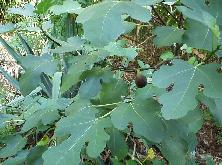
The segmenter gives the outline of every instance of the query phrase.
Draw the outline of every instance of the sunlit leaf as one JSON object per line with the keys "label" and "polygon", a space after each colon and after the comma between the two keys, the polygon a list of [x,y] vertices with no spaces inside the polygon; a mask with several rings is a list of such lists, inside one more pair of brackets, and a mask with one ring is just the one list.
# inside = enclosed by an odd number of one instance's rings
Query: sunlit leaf
{"label": "sunlit leaf", "polygon": [[153,32],[156,36],[157,35],[154,40],[154,44],[158,46],[158,47],[165,46],[170,46],[174,44],[175,43],[182,43],[182,37],[185,31],[183,29],[179,29],[174,27],[168,26],[164,26],[160,27],[156,27]]}
{"label": "sunlit leaf", "polygon": [[169,119],[176,119],[185,116],[188,112],[196,108],[198,102],[195,98],[198,93],[198,88],[201,84],[204,85],[204,94],[209,97],[214,98],[222,98],[222,86],[220,85],[222,82],[222,75],[216,70],[221,66],[216,64],[211,64],[200,66],[196,66],[190,65],[186,62],[181,60],[173,60],[173,66],[162,66],[161,69],[156,72],[153,77],[153,84],[161,88],[166,88],[172,84],[173,86],[171,91],[160,96],[160,103],[163,104],[162,113],[163,117],[168,120]]}
{"label": "sunlit leaf", "polygon": [[128,103],[123,103],[120,105],[112,112],[111,117],[112,122],[115,127],[121,130],[127,129],[126,128],[129,122],[133,124],[133,130],[138,134],[145,137],[146,138],[151,141],[158,142],[162,141],[164,137],[164,127],[161,119],[158,114],[160,110],[159,107],[158,103],[151,99],[150,100],[143,101],[145,100],[137,100],[130,104]]}
{"label": "sunlit leaf", "polygon": [[83,12],[81,12],[79,16],[77,18],[77,22],[82,23],[83,25],[84,32],[87,39],[89,40],[94,44],[98,46],[102,46],[106,45],[110,42],[115,40],[120,35],[125,32],[123,21],[120,17],[124,14],[127,14],[131,16],[131,17],[139,20],[143,22],[148,22],[151,18],[151,16],[148,10],[132,2],[124,1],[105,1],[100,3],[99,3],[86,8]]}
{"label": "sunlit leaf", "polygon": [[87,109],[76,109],[76,113],[72,114],[71,115],[60,120],[57,124],[56,135],[59,136],[72,135],[67,139],[60,144],[55,147],[53,147],[46,151],[43,155],[44,162],[46,165],[50,165],[53,163],[60,165],[64,164],[68,165],[79,164],[80,160],[80,152],[86,142],[89,142],[87,146],[87,154],[91,157],[95,158],[100,154],[106,145],[106,143],[109,139],[109,135],[105,132],[104,128],[111,126],[110,120],[107,118],[95,119],[95,112],[91,111]]}

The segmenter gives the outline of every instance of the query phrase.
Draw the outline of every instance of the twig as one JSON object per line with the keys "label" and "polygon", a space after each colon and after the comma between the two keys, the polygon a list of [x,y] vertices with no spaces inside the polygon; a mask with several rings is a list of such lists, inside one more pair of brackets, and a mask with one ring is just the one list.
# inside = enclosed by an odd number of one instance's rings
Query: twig
{"label": "twig", "polygon": [[77,49],[76,51],[79,56],[81,56],[82,55]]}
{"label": "twig", "polygon": [[179,51],[181,46],[179,43],[176,43],[174,55],[175,53],[175,56],[178,56],[179,55]]}
{"label": "twig", "polygon": [[136,148],[136,142],[134,141],[133,140],[134,144],[133,152],[132,156],[132,160],[135,160]]}
{"label": "twig", "polygon": [[142,71],[147,70],[154,69],[154,72],[156,70],[162,65],[174,59],[178,59],[181,57],[178,56],[176,56],[173,58],[162,61],[156,65],[152,67],[144,68],[131,68],[123,67],[115,68],[112,70],[117,70],[129,72],[136,72],[138,70]]}
{"label": "twig", "polygon": [[184,18],[183,20],[183,14],[181,13],[179,18],[179,22],[178,26],[179,28],[183,28],[183,22]]}
{"label": "twig", "polygon": [[[41,26],[40,27],[40,28],[43,34],[51,41],[59,46],[63,46],[58,42],[56,41],[51,37],[49,36],[51,35],[49,35],[43,30]],[[67,52],[73,55],[74,56],[76,56],[81,55],[79,51],[76,51],[78,55],[75,54],[71,52]]]}
{"label": "twig", "polygon": [[117,109],[115,107],[114,109],[102,116],[95,119],[95,121],[101,119],[102,119],[108,116]]}
{"label": "twig", "polygon": [[209,54],[209,55],[204,61],[204,63],[207,63],[215,54],[218,50],[220,50],[221,45],[217,46],[217,48]]}
{"label": "twig", "polygon": [[156,35],[152,35],[148,37],[144,40],[144,41],[138,44],[137,46],[138,48],[141,44],[142,45],[150,39]]}
{"label": "twig", "polygon": [[154,22],[159,24],[162,25],[162,24],[156,16],[153,16],[153,18]]}
{"label": "twig", "polygon": [[158,18],[165,27],[166,25],[165,21],[164,21],[156,10],[153,5],[151,7],[154,12],[154,13]]}
{"label": "twig", "polygon": [[134,39],[129,37],[125,35],[122,35],[122,37],[127,39],[128,40],[132,41],[132,42],[136,43],[136,39],[135,41]]}
{"label": "twig", "polygon": [[[183,15],[181,12],[180,15],[178,24],[178,28],[183,28]],[[176,43],[175,54],[177,56],[178,56],[181,45],[182,44]]]}
{"label": "twig", "polygon": [[126,135],[125,141],[127,142],[129,138],[131,135],[131,127],[129,132],[127,132],[127,137]]}
{"label": "twig", "polygon": [[136,26],[145,27],[151,27],[153,26],[149,24],[149,25],[136,24],[135,24]]}
{"label": "twig", "polygon": [[170,14],[170,15],[178,24],[179,25],[180,24],[180,20],[173,15],[167,8],[165,5],[165,4],[162,3],[163,8],[165,9],[168,14]]}
{"label": "twig", "polygon": [[[55,41],[52,37],[45,32],[41,25],[39,27],[41,31],[44,35],[44,36],[54,43],[59,46],[62,46],[59,42]],[[68,52],[74,56],[78,56],[77,55],[71,52]],[[76,51],[78,55],[81,55],[79,51],[78,53],[78,50]],[[40,19],[39,22],[41,22],[41,18],[38,19]]]}
{"label": "twig", "polygon": [[143,165],[143,163],[139,160],[136,158],[133,159],[132,156],[133,155],[128,154],[131,158],[131,159],[135,160],[139,165]]}
{"label": "twig", "polygon": [[59,46],[61,46],[61,44],[56,41],[49,36],[43,29],[41,25],[40,28],[40,29],[46,38],[47,38],[51,41]]}

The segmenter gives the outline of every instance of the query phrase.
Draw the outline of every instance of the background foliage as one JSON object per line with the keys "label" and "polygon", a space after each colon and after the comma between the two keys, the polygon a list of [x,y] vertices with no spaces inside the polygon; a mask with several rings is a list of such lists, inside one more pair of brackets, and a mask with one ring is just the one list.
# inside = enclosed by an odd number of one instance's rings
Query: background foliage
{"label": "background foliage", "polygon": [[[118,1],[64,0],[59,1],[49,0],[42,1],[9,8],[7,14],[19,16],[20,20],[12,23],[8,22],[0,25],[0,33],[6,33],[13,32],[17,38],[8,43],[0,36],[0,41],[14,59],[22,68],[18,79],[11,76],[1,67],[1,72],[17,90],[20,94],[14,100],[0,107],[1,112],[0,117],[0,138],[1,142],[0,157],[3,164],[71,164],[168,164],[177,165],[198,164],[195,156],[197,141],[196,135],[204,123],[204,116],[203,107],[220,126],[222,121],[221,104],[222,91],[221,64],[221,40],[222,14],[221,10],[222,2],[218,0],[211,1],[199,0],[147,0]],[[139,56],[144,50],[142,45],[153,40],[154,44],[163,51],[148,65],[140,60]],[[145,76],[148,82],[144,88],[138,88],[134,81],[130,80],[129,74],[136,76],[141,74]],[[146,38],[140,43],[136,42],[141,33]],[[206,161],[213,163],[210,157],[205,157]]]}

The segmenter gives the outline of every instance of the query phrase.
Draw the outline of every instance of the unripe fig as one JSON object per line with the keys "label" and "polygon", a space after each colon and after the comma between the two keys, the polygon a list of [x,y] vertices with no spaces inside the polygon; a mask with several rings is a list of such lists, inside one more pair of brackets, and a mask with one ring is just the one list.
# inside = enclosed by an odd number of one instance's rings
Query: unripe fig
{"label": "unripe fig", "polygon": [[147,79],[144,75],[138,74],[137,75],[135,81],[136,85],[138,88],[142,88],[146,86],[147,84]]}

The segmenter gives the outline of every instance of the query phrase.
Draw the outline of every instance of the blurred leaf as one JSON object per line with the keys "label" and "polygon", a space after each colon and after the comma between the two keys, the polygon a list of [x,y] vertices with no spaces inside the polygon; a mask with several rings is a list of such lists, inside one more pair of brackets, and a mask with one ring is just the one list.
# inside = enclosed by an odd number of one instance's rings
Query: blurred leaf
{"label": "blurred leaf", "polygon": [[43,21],[42,28],[45,32],[46,31],[53,27],[53,25],[51,21],[45,21],[44,23]]}
{"label": "blurred leaf", "polygon": [[122,162],[117,159],[111,158],[112,163],[115,165],[124,165]]}
{"label": "blurred leaf", "polygon": [[205,2],[202,0],[199,1],[185,0],[180,1],[187,6],[189,7],[182,6],[178,6],[177,8],[181,13],[182,11],[183,15],[189,18],[199,22],[206,26],[210,28],[210,29],[213,33],[216,36],[214,37],[219,37],[220,33],[219,28],[216,22],[216,18],[212,16],[209,12],[204,9]]}
{"label": "blurred leaf", "polygon": [[101,87],[100,78],[94,77],[93,77],[86,79],[86,80],[81,86],[79,90],[80,97],[84,99],[91,99],[91,98],[96,96],[101,89]]}
{"label": "blurred leaf", "polygon": [[78,14],[83,10],[81,6],[77,1],[69,0],[65,0],[62,5],[55,5],[49,8],[51,9],[49,9],[53,14],[58,15],[65,13],[74,13]]}
{"label": "blurred leaf", "polygon": [[[127,96],[128,92],[128,87],[125,81],[121,80],[119,80],[113,79],[111,82],[107,83],[102,83],[102,87],[101,91],[99,95],[99,98],[100,104],[110,104],[119,102],[124,99],[122,98],[125,96]],[[110,109],[111,108],[116,106],[109,106]],[[108,106],[106,107],[107,109],[108,107]]]}
{"label": "blurred leaf", "polygon": [[[16,116],[9,114],[0,114],[0,129],[6,127],[7,125],[7,121],[9,121],[16,117]],[[1,104],[0,106],[0,111],[3,111],[4,106],[1,107]]]}
{"label": "blurred leaf", "polygon": [[189,28],[185,31],[183,38],[183,42],[187,44],[188,46],[200,49],[202,49],[210,51],[215,50],[217,46],[219,41],[218,38],[214,37],[212,31],[206,26],[201,24],[197,21],[192,20],[188,19],[187,22]]}
{"label": "blurred leaf", "polygon": [[26,30],[30,32],[36,32],[40,33],[41,31],[42,30],[38,27],[34,25],[35,26],[29,26],[25,27],[25,31]]}
{"label": "blurred leaf", "polygon": [[37,4],[36,9],[35,13],[36,12],[38,14],[45,14],[51,6],[55,5],[57,1],[53,0],[42,0],[41,2]]}
{"label": "blurred leaf", "polygon": [[222,99],[215,99],[216,108],[214,109],[210,109],[211,112],[217,121],[221,124],[222,124],[222,108],[221,110],[222,103]]}
{"label": "blurred leaf", "polygon": [[166,90],[162,88],[159,88],[151,84],[149,84],[143,88],[138,88],[136,92],[136,98],[143,100],[145,100],[149,98],[151,98],[155,96],[158,97],[166,92]]}
{"label": "blurred leaf", "polygon": [[8,13],[21,15],[24,16],[30,16],[30,17],[34,16],[34,10],[35,10],[34,6],[29,3],[30,4],[26,4],[22,7],[16,7],[18,8],[13,7],[8,9]]}
{"label": "blurred leaf", "polygon": [[4,74],[4,77],[8,80],[10,84],[16,88],[18,90],[20,90],[19,83],[17,80],[8,73],[2,68],[0,66],[0,72],[3,76]]}
{"label": "blurred leaf", "polygon": [[153,33],[157,36],[154,39],[154,44],[159,47],[164,46],[170,46],[174,44],[175,43],[182,43],[182,37],[185,31],[186,30],[175,28],[176,27],[167,26],[163,26],[161,27],[156,27],[153,31]]}
{"label": "blurred leaf", "polygon": [[109,140],[109,135],[105,132],[104,128],[111,127],[111,124],[109,118],[95,118],[95,113],[86,109],[82,110],[80,109],[76,109],[76,113],[72,114],[69,116],[62,119],[57,123],[56,132],[56,136],[62,137],[60,136],[71,135],[68,139],[65,140],[60,144],[47,150],[43,155],[44,163],[46,165],[50,165],[56,163],[57,165],[61,165],[65,164],[67,165],[80,164],[80,152],[86,142],[89,142],[86,149],[87,153],[90,157],[95,158],[102,152],[106,145],[106,141]]}
{"label": "blurred leaf", "polygon": [[173,137],[171,138],[165,139],[163,143],[161,145],[161,151],[163,154],[171,164],[178,164],[185,165],[186,163],[186,155],[187,151],[185,146],[183,145],[183,141],[182,141],[179,139]]}
{"label": "blurred leaf", "polygon": [[61,46],[60,46],[56,48],[51,50],[51,52],[56,53],[62,53],[71,52],[82,49],[83,45],[85,41],[80,38],[75,36],[75,37],[68,38],[67,41],[68,42],[61,42]]}
{"label": "blurred leaf", "polygon": [[43,90],[48,96],[49,97],[51,98],[52,96],[52,83],[48,75],[43,72],[42,72],[40,76],[41,81],[43,85],[40,85]]}
{"label": "blurred leaf", "polygon": [[194,109],[196,110],[191,111],[184,117],[178,120],[179,122],[183,124],[186,128],[187,133],[194,133],[194,134],[200,130],[203,124],[203,118],[201,113],[199,109]]}
{"label": "blurred leaf", "polygon": [[155,5],[155,4],[160,2],[163,0],[146,0],[148,1],[140,0],[133,0],[133,2],[138,4],[142,6],[146,6],[149,5],[147,6],[151,5]]}
{"label": "blurred leaf", "polygon": [[216,70],[222,66],[215,64],[210,64],[198,66],[194,66],[189,64],[185,61],[179,60],[172,60],[173,66],[162,66],[158,71],[154,73],[153,78],[153,84],[161,88],[166,88],[173,84],[174,84],[171,91],[160,96],[160,102],[163,106],[161,111],[164,118],[168,120],[171,119],[177,119],[185,116],[188,112],[196,108],[198,102],[195,98],[198,93],[198,88],[200,84],[204,85],[204,95],[213,98],[218,98],[222,97],[222,86],[220,85],[222,82],[222,78],[220,73]]}
{"label": "blurred leaf", "polygon": [[34,55],[34,53],[29,45],[25,39],[18,33],[17,34],[19,37],[20,41],[21,41],[23,46],[26,51],[27,55],[28,54]]}
{"label": "blurred leaf", "polygon": [[17,62],[17,63],[21,63],[22,59],[22,55],[16,52],[15,51],[4,39],[0,36],[0,41],[5,48],[8,52]]}
{"label": "blurred leaf", "polygon": [[27,113],[29,113],[29,115],[24,119],[26,120],[22,127],[22,128],[21,132],[25,132],[31,129],[32,128],[36,127],[41,124],[45,125],[50,124],[56,120],[59,119],[60,115],[59,114],[59,110],[63,110],[70,104],[70,100],[68,99],[63,98],[55,100],[53,99],[42,99],[42,102],[38,104],[36,105],[38,106],[33,106],[33,111],[30,106],[29,109]]}
{"label": "blurred leaf", "polygon": [[136,48],[131,48],[133,47],[127,48],[123,47],[125,46],[125,42],[124,44],[120,39],[119,41],[115,42],[108,43],[110,44],[104,47],[106,51],[107,50],[111,55],[112,57],[113,55],[126,57],[130,60],[132,60],[136,57],[138,53],[136,52]]}
{"label": "blurred leaf", "polygon": [[130,33],[136,26],[136,24],[132,22],[123,21],[123,25],[125,30],[124,33]]}
{"label": "blurred leaf", "polygon": [[164,165],[166,164],[162,161],[157,159],[153,160],[152,161],[153,165]]}
{"label": "blurred leaf", "polygon": [[136,161],[134,160],[127,160],[126,163],[126,165],[137,165]]}
{"label": "blurred leaf", "polygon": [[23,61],[22,62],[22,67],[23,65],[26,69],[24,74],[22,74],[19,80],[20,88],[23,95],[27,95],[28,94],[38,86],[41,82],[41,73],[43,72],[49,75],[53,75],[56,71],[57,67],[57,62],[52,60],[54,59],[52,57],[50,54],[45,54],[41,56],[31,56],[29,55],[24,57]]}
{"label": "blurred leaf", "polygon": [[122,135],[120,131],[115,128],[109,128],[111,129],[107,129],[108,134],[110,135],[110,139],[107,144],[107,145],[111,151],[112,155],[112,156],[117,157],[121,160],[122,159],[127,155],[128,151],[128,147],[125,140],[124,136]]}
{"label": "blurred leaf", "polygon": [[15,157],[11,157],[9,158],[5,161],[4,161],[3,165],[20,165],[24,163],[29,153],[29,151],[28,150],[25,150],[18,152],[16,156]]}
{"label": "blurred leaf", "polygon": [[122,130],[126,129],[128,123],[132,123],[133,125],[133,129],[135,133],[142,136],[151,141],[159,143],[160,142],[164,139],[164,133],[165,129],[162,120],[159,116],[158,114],[160,111],[160,107],[158,103],[152,99],[150,99],[145,102],[142,100],[136,100],[129,104],[130,103],[123,103],[119,105],[118,106],[111,114],[111,120],[114,126],[119,129]]}
{"label": "blurred leaf", "polygon": [[81,74],[86,70],[91,69],[93,63],[94,63],[98,60],[98,56],[97,55],[93,55],[89,54],[89,55],[76,56],[75,58],[75,62],[68,68],[68,73],[63,75],[61,90],[62,93],[66,91],[71,87],[80,81],[79,79]]}
{"label": "blurred leaf", "polygon": [[24,147],[25,147],[26,143],[26,139],[24,138],[20,135],[14,135],[16,136],[11,136],[6,139],[3,140],[3,143],[7,144],[6,145],[4,148],[0,149],[0,157],[2,158],[6,158],[10,156],[13,156],[14,155]]}
{"label": "blurred leaf", "polygon": [[90,41],[97,46],[104,46],[118,38],[120,35],[126,31],[124,25],[123,21],[120,17],[124,14],[128,14],[133,18],[141,21],[142,22],[148,22],[151,18],[151,16],[148,10],[132,2],[128,1],[105,1],[88,7],[82,12],[81,12],[77,18],[77,22],[83,24],[83,27],[86,38]]}
{"label": "blurred leaf", "polygon": [[36,146],[31,149],[29,154],[27,160],[28,165],[42,165],[43,163],[42,154],[49,148],[45,146]]}
{"label": "blurred leaf", "polygon": [[62,72],[56,72],[54,75],[53,81],[52,94],[52,99],[58,99],[60,95],[60,87],[62,75]]}
{"label": "blurred leaf", "polygon": [[0,24],[0,33],[4,33],[13,31],[15,29],[15,25],[12,23],[8,23],[4,24]]}

